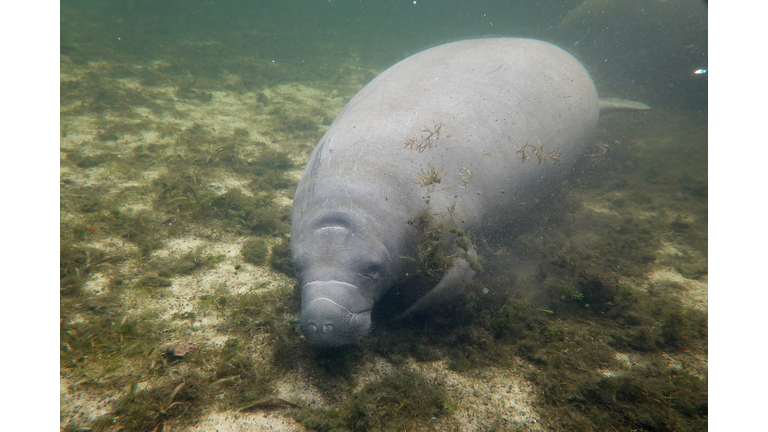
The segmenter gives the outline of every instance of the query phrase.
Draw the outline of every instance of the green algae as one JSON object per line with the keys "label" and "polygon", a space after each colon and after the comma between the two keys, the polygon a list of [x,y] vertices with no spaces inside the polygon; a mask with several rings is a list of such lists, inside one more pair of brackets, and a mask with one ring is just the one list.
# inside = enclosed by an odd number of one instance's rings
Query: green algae
{"label": "green algae", "polygon": [[258,265],[263,264],[266,260],[270,251],[269,247],[266,241],[262,239],[249,239],[244,242],[241,250],[241,254],[246,262]]}
{"label": "green algae", "polygon": [[[76,246],[63,241],[60,250],[60,286],[61,294],[71,296],[79,294],[82,287],[91,274],[97,271],[105,264],[111,262],[115,262],[115,258],[96,248]],[[78,237],[84,237],[87,230],[83,227],[75,227],[73,236]]]}
{"label": "green algae", "polygon": [[272,251],[269,262],[272,269],[293,278],[295,274],[290,247],[290,242],[288,238],[283,237],[280,242],[276,244],[272,247]]}
{"label": "green algae", "polygon": [[[122,395],[111,407],[110,413],[93,420],[87,427],[99,431],[119,428],[130,431],[156,430],[168,422],[176,424],[191,421],[203,414],[219,395],[225,407],[237,408],[274,394],[273,381],[277,375],[247,352],[248,348],[236,338],[231,338],[220,348],[207,345],[191,349],[191,353],[178,356],[158,347],[164,346],[163,334],[172,333],[183,334],[155,316],[132,316],[121,314],[119,305],[120,291],[115,290],[101,296],[85,295],[69,300],[68,315],[62,317],[61,330],[61,368],[69,374],[80,377],[79,385],[102,391],[111,389],[120,391]],[[65,426],[71,430],[79,429],[77,423]]]}
{"label": "green algae", "polygon": [[459,228],[436,218],[431,212],[431,207],[428,205],[423,208],[413,217],[408,220],[408,224],[414,227],[418,234],[416,253],[415,257],[406,256],[403,258],[416,262],[418,274],[431,280],[437,280],[446,270],[454,265],[454,259],[458,258],[467,261],[471,268],[478,273],[482,272],[482,258],[477,256],[468,236]]}
{"label": "green algae", "polygon": [[[306,408],[294,414],[296,419],[310,430],[326,432],[347,430],[358,431],[370,430],[391,431],[405,430],[410,428],[421,429],[432,419],[445,415],[457,408],[447,399],[441,384],[430,382],[417,373],[406,371],[397,371],[367,384],[360,390],[352,394],[348,403],[337,409]],[[428,427],[424,430],[438,430]]]}
{"label": "green algae", "polygon": [[176,276],[186,276],[202,270],[208,270],[214,268],[226,259],[226,255],[220,254],[205,254],[200,248],[181,255],[178,259],[162,260],[154,260],[149,266],[157,271],[158,276],[165,278],[172,278]]}
{"label": "green algae", "polygon": [[[167,339],[190,340],[190,329],[202,316],[197,312],[176,312],[167,321],[147,308],[139,316],[126,312],[123,297],[138,300],[167,296],[175,278],[213,269],[227,261],[224,254],[207,253],[203,246],[175,257],[155,253],[167,247],[167,241],[199,233],[197,225],[206,225],[209,233],[259,233],[283,237],[288,230],[288,211],[274,204],[274,191],[295,186],[283,173],[294,166],[286,152],[273,150],[249,139],[248,131],[239,127],[229,136],[218,136],[199,126],[183,129],[150,120],[104,123],[95,141],[86,144],[103,150],[92,152],[65,149],[62,165],[73,171],[62,179],[62,213],[66,216],[61,225],[60,273],[62,324],[61,372],[67,381],[92,393],[117,392],[121,395],[111,404],[110,413],[83,424],[76,422],[61,425],[67,431],[85,427],[95,430],[161,430],[165,424],[187,424],[211,409],[237,409],[274,394],[273,381],[279,372],[253,357],[253,346],[231,338],[222,350],[205,343],[183,358],[166,356]],[[268,305],[263,308],[274,321],[263,330],[279,335],[273,338],[276,352],[290,351],[296,338],[292,324],[283,321],[281,306]],[[261,301],[250,296],[241,302],[222,293],[211,300],[240,331],[231,331],[250,341],[254,327],[241,328],[249,316],[237,307],[247,301]],[[104,118],[118,113],[127,120],[135,117],[119,103],[110,102],[126,94],[105,92],[81,108]],[[104,148],[129,136],[149,132],[159,132],[162,137],[173,139],[171,144],[139,144],[119,153]],[[219,193],[209,186],[222,169],[246,177],[242,183],[257,187],[254,195],[244,193],[237,187]],[[141,170],[158,169],[162,174],[137,186],[114,188],[116,182],[142,180]],[[287,273],[285,242],[281,241],[272,262]],[[104,183],[96,186],[81,186],[81,175],[104,175]],[[96,294],[82,288],[100,273]],[[94,247],[95,243],[109,245],[110,252]],[[107,79],[92,85],[112,85]],[[65,92],[78,90],[72,86],[65,86]],[[76,110],[63,116],[83,114]],[[131,209],[137,203],[150,204]],[[137,270],[125,270],[120,266],[129,266]],[[211,96],[203,93],[202,103]],[[230,317],[228,307],[236,310]]]}

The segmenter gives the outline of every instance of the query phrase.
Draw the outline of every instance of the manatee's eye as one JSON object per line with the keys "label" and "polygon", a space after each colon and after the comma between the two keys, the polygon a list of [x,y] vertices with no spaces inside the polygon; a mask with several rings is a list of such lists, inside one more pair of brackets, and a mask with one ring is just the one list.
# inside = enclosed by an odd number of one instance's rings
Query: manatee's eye
{"label": "manatee's eye", "polygon": [[358,273],[360,276],[373,281],[377,281],[381,278],[382,270],[381,266],[375,263],[371,263],[364,266],[362,272]]}

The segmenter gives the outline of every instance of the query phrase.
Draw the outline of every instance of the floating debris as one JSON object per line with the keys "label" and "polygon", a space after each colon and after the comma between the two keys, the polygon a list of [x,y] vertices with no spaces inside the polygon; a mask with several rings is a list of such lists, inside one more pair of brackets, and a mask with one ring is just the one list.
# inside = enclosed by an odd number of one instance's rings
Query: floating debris
{"label": "floating debris", "polygon": [[193,352],[196,348],[195,343],[189,344],[178,344],[168,348],[166,354],[168,358],[175,359],[180,359]]}

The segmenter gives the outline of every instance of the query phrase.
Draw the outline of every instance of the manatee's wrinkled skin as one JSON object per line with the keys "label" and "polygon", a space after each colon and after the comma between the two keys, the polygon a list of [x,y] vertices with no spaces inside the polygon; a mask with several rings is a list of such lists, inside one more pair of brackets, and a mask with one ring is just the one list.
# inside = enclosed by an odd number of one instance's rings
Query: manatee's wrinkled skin
{"label": "manatee's wrinkled skin", "polygon": [[[502,222],[528,210],[542,191],[562,180],[585,149],[598,119],[598,96],[588,73],[575,58],[551,44],[529,39],[504,38],[460,41],[425,50],[394,65],[366,85],[345,107],[313,150],[295,194],[292,212],[291,248],[302,295],[301,328],[309,344],[327,347],[351,343],[366,335],[371,327],[371,308],[389,288],[416,274],[416,263],[418,232],[409,222],[429,201],[432,215],[471,234],[492,233]],[[454,258],[454,266],[448,269],[436,287],[410,309],[421,310],[457,294],[475,273],[464,259]],[[425,172],[438,175],[440,183],[425,184]]]}

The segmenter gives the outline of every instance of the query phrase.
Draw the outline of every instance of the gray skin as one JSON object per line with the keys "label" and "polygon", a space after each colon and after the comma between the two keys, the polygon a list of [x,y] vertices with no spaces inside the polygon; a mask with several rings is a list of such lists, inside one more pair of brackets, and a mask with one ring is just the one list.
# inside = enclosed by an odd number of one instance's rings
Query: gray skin
{"label": "gray skin", "polygon": [[[360,340],[370,331],[372,306],[394,285],[415,276],[419,232],[407,221],[428,205],[435,218],[475,236],[491,234],[525,211],[549,188],[557,185],[587,148],[598,118],[599,102],[595,87],[583,66],[568,53],[548,43],[528,39],[502,38],[461,41],[434,47],[403,60],[380,74],[351,99],[313,150],[296,192],[292,208],[291,250],[302,293],[301,328],[309,344],[324,347],[340,346]],[[475,274],[466,259],[475,252],[465,253],[449,240],[446,252],[456,256],[435,287],[405,311],[405,315],[424,310],[457,295]],[[427,184],[425,174],[437,173],[440,183]],[[609,109],[625,109],[619,100],[606,105]]]}

